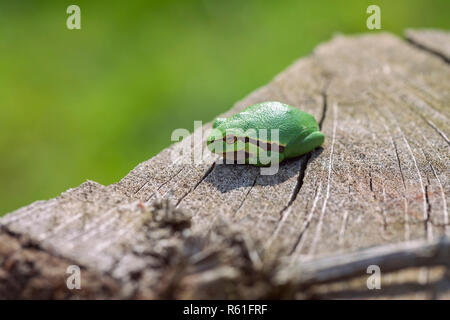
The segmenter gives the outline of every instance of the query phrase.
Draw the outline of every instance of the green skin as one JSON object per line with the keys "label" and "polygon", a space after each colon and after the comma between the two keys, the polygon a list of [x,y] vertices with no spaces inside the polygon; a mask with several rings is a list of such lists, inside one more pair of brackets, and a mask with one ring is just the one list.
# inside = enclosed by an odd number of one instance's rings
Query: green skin
{"label": "green skin", "polygon": [[[270,165],[275,162],[281,162],[286,159],[297,157],[307,153],[324,143],[324,134],[320,132],[318,124],[312,115],[289,105],[278,102],[264,102],[250,106],[229,118],[217,118],[213,124],[213,129],[207,141],[207,145],[210,151],[221,155],[225,158],[241,159],[242,163],[264,166]],[[278,137],[272,130],[278,130]]]}

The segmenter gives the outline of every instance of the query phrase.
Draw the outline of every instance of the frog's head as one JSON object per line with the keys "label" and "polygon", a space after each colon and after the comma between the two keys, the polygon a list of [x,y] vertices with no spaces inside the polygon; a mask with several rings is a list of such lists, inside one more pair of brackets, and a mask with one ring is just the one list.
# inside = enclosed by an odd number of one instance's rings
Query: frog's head
{"label": "frog's head", "polygon": [[[269,139],[260,137],[260,130],[251,129],[245,120],[238,117],[232,117],[230,118],[217,118],[213,123],[212,130],[207,140],[207,147],[212,152],[220,155],[227,159],[227,164],[229,159],[238,163],[246,163],[261,164],[263,157],[269,157],[274,156],[279,157],[278,154],[283,151],[279,149],[279,144],[270,142],[270,131],[269,134]],[[266,163],[273,161],[273,157],[271,160],[267,160]]]}
{"label": "frog's head", "polygon": [[207,145],[209,150],[214,153],[220,154],[226,158],[227,154],[241,152],[245,152],[245,133],[242,124],[235,120],[231,119],[221,118],[217,118],[213,123],[212,130],[207,140]]}
{"label": "frog's head", "polygon": [[214,143],[220,141],[224,140],[224,139],[226,135],[226,131],[228,127],[228,123],[227,118],[216,118],[213,123],[212,128],[212,130],[207,140],[207,145],[209,149],[210,149],[213,153],[215,149],[214,147]]}

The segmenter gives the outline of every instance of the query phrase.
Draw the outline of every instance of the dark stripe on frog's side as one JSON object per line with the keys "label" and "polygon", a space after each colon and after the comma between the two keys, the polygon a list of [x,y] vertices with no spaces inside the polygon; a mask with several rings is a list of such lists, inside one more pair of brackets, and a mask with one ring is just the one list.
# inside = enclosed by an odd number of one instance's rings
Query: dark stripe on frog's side
{"label": "dark stripe on frog's side", "polygon": [[[247,137],[236,137],[238,141],[244,142],[246,144],[248,143],[256,146],[264,150],[265,151],[276,151],[279,153],[283,153],[285,146],[280,145],[277,143],[271,143],[265,142],[251,138]],[[220,141],[225,142],[227,138],[227,137],[221,139],[213,141],[209,143],[215,143],[213,142]]]}

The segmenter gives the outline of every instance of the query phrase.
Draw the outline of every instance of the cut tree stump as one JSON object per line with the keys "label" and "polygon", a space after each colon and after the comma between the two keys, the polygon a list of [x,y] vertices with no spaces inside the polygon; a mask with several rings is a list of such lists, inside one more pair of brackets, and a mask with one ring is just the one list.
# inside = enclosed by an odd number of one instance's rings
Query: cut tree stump
{"label": "cut tree stump", "polygon": [[[436,30],[408,30],[406,41],[387,33],[374,33],[358,36],[339,36],[317,47],[312,54],[296,62],[267,85],[257,90],[235,105],[225,116],[238,112],[246,106],[263,101],[280,101],[300,108],[314,115],[326,137],[325,145],[308,154],[282,164],[276,176],[261,175],[258,167],[243,165],[224,165],[216,156],[205,151],[203,159],[192,159],[187,147],[202,150],[210,123],[187,138],[139,165],[118,183],[107,186],[88,181],[54,199],[36,202],[0,218],[0,298],[7,298],[282,298],[450,298],[449,243],[445,236],[450,236],[448,209],[450,191],[449,176],[450,152],[450,33]],[[66,285],[68,265],[78,265],[81,269],[81,289],[69,290]],[[381,289],[369,290],[367,282],[370,276],[369,265],[381,267]]]}

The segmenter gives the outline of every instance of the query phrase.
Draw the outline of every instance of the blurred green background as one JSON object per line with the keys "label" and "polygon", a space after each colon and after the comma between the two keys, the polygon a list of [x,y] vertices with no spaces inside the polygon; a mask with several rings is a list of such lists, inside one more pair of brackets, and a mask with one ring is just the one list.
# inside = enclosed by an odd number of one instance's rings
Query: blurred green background
{"label": "blurred green background", "polygon": [[[348,33],[373,32],[366,29],[366,8],[370,3],[381,6],[382,29],[401,35],[406,27],[429,27],[450,29],[450,1],[404,1],[321,1],[202,0],[194,1],[127,1],[123,2],[99,1],[1,1],[0,11],[0,215],[36,200],[50,198],[89,179],[108,184],[117,181],[139,163],[151,157],[170,144],[170,134],[176,128],[192,129],[194,120],[210,121],[216,115],[227,110],[234,102],[268,81],[296,59],[311,52],[318,43],[328,40],[335,32]],[[66,25],[66,9],[72,3],[81,7],[82,30],[67,30]]]}

